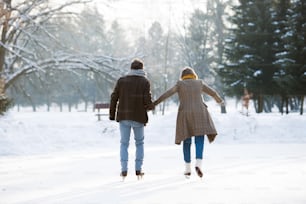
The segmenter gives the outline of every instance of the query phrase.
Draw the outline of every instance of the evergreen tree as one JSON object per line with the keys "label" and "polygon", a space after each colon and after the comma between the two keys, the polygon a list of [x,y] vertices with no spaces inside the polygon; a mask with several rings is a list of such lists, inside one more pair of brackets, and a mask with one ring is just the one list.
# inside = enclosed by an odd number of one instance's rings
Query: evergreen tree
{"label": "evergreen tree", "polygon": [[[288,105],[288,97],[290,94],[290,85],[292,78],[292,76],[288,70],[288,65],[293,62],[289,57],[289,53],[288,46],[290,42],[290,38],[288,34],[291,33],[291,28],[289,23],[289,19],[292,13],[291,6],[291,0],[279,0],[275,2],[275,12],[273,16],[274,18],[273,24],[275,25],[275,52],[276,54],[275,59],[275,63],[277,70],[274,77],[276,81],[278,88],[275,93],[281,96],[281,103],[279,103],[279,109],[283,114],[283,108],[285,100],[287,105]],[[287,107],[287,113],[288,111],[288,106]]]}
{"label": "evergreen tree", "polygon": [[[213,12],[214,31],[213,32],[213,41],[216,42],[214,46],[213,47],[215,51],[214,52],[215,63],[217,64],[212,66],[215,67],[219,68],[220,64],[222,68],[222,66],[224,58],[224,42],[226,38],[227,34],[227,30],[225,24],[226,24],[225,20],[228,15],[226,12],[226,7],[227,7],[232,4],[231,0],[221,1],[223,0],[215,0],[214,3],[215,4]],[[220,76],[216,74],[216,78],[215,85],[221,95],[223,99],[225,95],[222,90],[223,88]],[[226,110],[225,106],[221,106],[221,112],[226,114]]]}
{"label": "evergreen tree", "polygon": [[264,107],[264,95],[269,94],[267,95],[273,94],[276,89],[276,83],[274,80],[274,75],[277,67],[274,64],[275,53],[274,46],[274,28],[272,22],[272,4],[270,0],[239,0],[239,5],[234,7],[235,14],[231,18],[231,22],[233,23],[233,27],[231,30],[231,37],[226,40],[226,49],[225,47],[226,61],[224,66],[225,67],[219,70],[226,88],[225,90],[229,95],[236,96],[241,96],[243,93],[243,89],[246,88],[253,93],[254,98],[257,103],[255,105],[257,112],[262,112]]}
{"label": "evergreen tree", "polygon": [[290,92],[292,95],[299,96],[301,105],[300,110],[300,114],[303,114],[303,108],[304,98],[306,94],[306,2],[303,0],[293,0],[292,16],[289,22],[291,26],[291,30],[288,34],[290,38],[290,43],[288,47],[289,51],[289,57],[292,63],[288,64],[288,73],[292,76],[290,84]]}
{"label": "evergreen tree", "polygon": [[148,31],[148,35],[147,39],[144,39],[144,47],[145,51],[144,55],[148,57],[146,58],[145,59],[145,66],[147,67],[147,71],[149,75],[151,80],[155,82],[152,85],[152,92],[157,95],[160,95],[164,90],[164,76],[165,78],[164,71],[165,49],[165,38],[163,29],[160,23],[158,22],[153,22],[151,26]]}
{"label": "evergreen tree", "polygon": [[224,49],[224,42],[226,38],[227,34],[227,29],[225,25],[226,24],[225,19],[228,18],[228,13],[226,13],[226,7],[227,7],[232,4],[230,0],[216,0],[212,3],[214,3],[213,10],[213,29],[212,33],[213,41],[215,43],[213,47],[215,50],[214,52],[216,53],[215,58],[216,63],[219,65],[223,63]]}
{"label": "evergreen tree", "polygon": [[212,17],[212,13],[210,9],[207,9],[208,12],[204,13],[201,9],[196,9],[192,14],[190,20],[190,24],[188,28],[186,43],[188,53],[186,53],[188,65],[195,69],[200,78],[205,78],[210,79],[214,78],[214,74],[212,73],[211,64],[214,61],[212,32],[213,32],[212,26],[213,24]]}
{"label": "evergreen tree", "polygon": [[[101,54],[110,56],[107,48],[109,48],[110,44],[109,40],[107,38],[105,21],[103,15],[98,12],[97,8],[85,7],[81,12],[77,19],[67,19],[65,23],[61,24],[63,27],[59,30],[60,34],[58,37],[63,38],[67,37],[64,40],[65,44],[67,43],[76,51],[90,53]],[[71,34],[69,35],[66,28],[71,29]],[[59,21],[63,21],[60,18]]]}
{"label": "evergreen tree", "polygon": [[146,53],[149,54],[149,55],[151,59],[149,59],[145,60],[148,62],[151,67],[156,68],[161,68],[163,63],[163,61],[165,54],[164,50],[165,51],[164,47],[165,43],[164,39],[164,32],[162,27],[160,23],[158,22],[154,22],[149,29],[148,34],[148,38],[146,42],[146,49],[147,47]]}
{"label": "evergreen tree", "polygon": [[108,33],[107,37],[109,44],[109,49],[107,49],[108,53],[108,55],[115,57],[129,56],[129,45],[126,39],[125,32],[124,30],[116,20],[111,24],[111,27]]}

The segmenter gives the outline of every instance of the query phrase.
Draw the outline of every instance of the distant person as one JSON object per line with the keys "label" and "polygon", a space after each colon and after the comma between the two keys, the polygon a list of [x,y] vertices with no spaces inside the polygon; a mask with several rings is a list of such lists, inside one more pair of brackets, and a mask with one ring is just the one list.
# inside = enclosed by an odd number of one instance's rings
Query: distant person
{"label": "distant person", "polygon": [[124,180],[128,173],[128,160],[129,158],[128,151],[131,129],[133,129],[136,148],[135,171],[138,178],[142,177],[145,174],[142,170],[144,155],[144,125],[148,122],[147,107],[153,106],[151,95],[150,84],[143,69],[143,62],[136,58],[131,64],[131,69],[127,75],[119,78],[111,95],[110,110],[110,120],[115,120],[119,122],[121,139],[120,140],[120,147],[121,175]]}
{"label": "distant person", "polygon": [[248,111],[249,107],[249,102],[253,95],[251,92],[250,94],[246,88],[244,90],[244,95],[242,97],[242,115],[244,112],[244,108],[246,109],[246,113],[245,113],[247,117],[249,114],[249,109]]}
{"label": "distant person", "polygon": [[213,142],[217,134],[214,124],[207,109],[207,105],[203,101],[202,94],[205,93],[211,96],[219,103],[223,103],[223,101],[214,89],[211,88],[201,80],[199,80],[197,75],[193,69],[189,67],[182,69],[181,78],[177,83],[158,98],[153,105],[157,105],[169,97],[176,93],[178,93],[180,103],[179,105],[176,126],[176,131],[175,144],[181,144],[183,141],[183,153],[185,164],[185,170],[184,174],[188,179],[191,174],[191,155],[190,151],[192,140],[193,136],[195,141],[196,156],[195,171],[199,177],[203,177],[202,167],[202,163],[204,143],[204,135],[207,135],[209,142]]}

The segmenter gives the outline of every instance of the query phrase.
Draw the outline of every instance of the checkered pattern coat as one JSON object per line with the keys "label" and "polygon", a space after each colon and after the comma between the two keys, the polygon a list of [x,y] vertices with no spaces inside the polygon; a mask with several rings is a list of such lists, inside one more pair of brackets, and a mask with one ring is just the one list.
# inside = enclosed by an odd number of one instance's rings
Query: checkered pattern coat
{"label": "checkered pattern coat", "polygon": [[156,105],[176,93],[178,93],[180,104],[178,110],[176,125],[176,132],[175,143],[180,144],[184,140],[193,136],[206,135],[211,143],[214,140],[217,134],[214,124],[209,113],[207,109],[207,105],[203,101],[202,96],[203,92],[209,95],[215,99],[220,104],[222,100],[215,90],[211,88],[201,80],[191,79],[187,79],[185,80],[181,80],[176,83],[176,85],[168,90],[157,99],[154,103]]}

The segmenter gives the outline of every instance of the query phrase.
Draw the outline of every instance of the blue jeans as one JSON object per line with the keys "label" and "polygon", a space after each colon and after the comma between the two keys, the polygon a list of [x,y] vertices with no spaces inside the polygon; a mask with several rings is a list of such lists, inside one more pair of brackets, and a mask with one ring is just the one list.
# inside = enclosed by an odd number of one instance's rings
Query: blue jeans
{"label": "blue jeans", "polygon": [[123,171],[127,171],[128,169],[128,151],[129,143],[130,139],[131,129],[133,129],[136,148],[135,171],[140,170],[141,170],[143,162],[144,154],[144,124],[135,121],[127,120],[119,121],[121,138],[120,143],[120,152],[121,170]]}
{"label": "blue jeans", "polygon": [[[204,136],[202,135],[200,136],[196,136],[194,137],[195,143],[196,155],[196,159],[201,159],[203,158],[204,140]],[[191,161],[191,154],[190,152],[192,139],[190,138],[183,140],[183,146],[184,160],[186,163],[190,163]]]}

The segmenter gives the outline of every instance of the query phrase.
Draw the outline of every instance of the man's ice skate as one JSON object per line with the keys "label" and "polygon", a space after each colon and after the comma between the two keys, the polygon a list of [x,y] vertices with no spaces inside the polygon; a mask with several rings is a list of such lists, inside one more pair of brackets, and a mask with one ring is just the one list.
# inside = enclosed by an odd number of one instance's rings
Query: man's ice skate
{"label": "man's ice skate", "polygon": [[124,181],[127,175],[127,171],[122,171],[120,175],[122,177],[122,181]]}
{"label": "man's ice skate", "polygon": [[145,173],[139,170],[137,170],[136,173],[137,179],[140,180],[143,178],[144,174]]}

